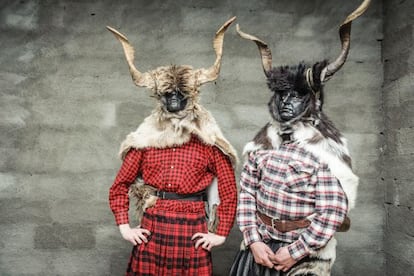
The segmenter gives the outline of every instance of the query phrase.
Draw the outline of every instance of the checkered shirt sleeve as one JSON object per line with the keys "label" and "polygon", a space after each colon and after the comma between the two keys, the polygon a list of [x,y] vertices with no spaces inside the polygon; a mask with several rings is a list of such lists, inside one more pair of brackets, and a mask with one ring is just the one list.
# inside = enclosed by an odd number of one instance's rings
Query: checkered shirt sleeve
{"label": "checkered shirt sleeve", "polygon": [[347,213],[347,198],[339,182],[332,174],[326,164],[319,168],[317,175],[317,181],[315,195],[315,211],[316,216],[312,219],[312,222],[308,228],[299,236],[298,240],[288,246],[288,249],[292,257],[296,260],[300,259],[320,248],[326,245],[328,241],[332,238],[335,232],[343,222]]}
{"label": "checkered shirt sleeve", "polygon": [[240,181],[240,187],[239,200],[237,208],[237,223],[240,229],[243,234],[245,244],[248,246],[254,242],[261,241],[261,237],[258,231],[258,228],[256,214],[256,193],[259,188],[260,172],[257,167],[257,163],[253,154],[250,154],[249,158],[245,163],[241,174]]}
{"label": "checkered shirt sleeve", "polygon": [[131,149],[126,155],[119,171],[112,186],[111,186],[109,194],[109,199],[110,207],[115,217],[117,225],[129,223],[128,213],[129,207],[129,200],[128,193],[129,187],[135,180],[138,174],[140,168],[142,156],[142,152],[138,150]]}
{"label": "checkered shirt sleeve", "polygon": [[217,147],[213,147],[213,160],[211,168],[212,172],[217,176],[218,182],[218,188],[220,203],[217,209],[217,213],[219,222],[216,232],[217,235],[228,236],[233,225],[236,213],[237,201],[237,189],[234,172],[230,161],[228,157],[223,154]]}

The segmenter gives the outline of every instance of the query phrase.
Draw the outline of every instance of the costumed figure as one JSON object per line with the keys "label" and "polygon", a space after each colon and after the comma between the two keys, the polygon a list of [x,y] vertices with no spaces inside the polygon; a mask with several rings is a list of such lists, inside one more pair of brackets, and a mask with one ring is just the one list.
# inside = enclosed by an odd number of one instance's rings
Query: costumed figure
{"label": "costumed figure", "polygon": [[324,276],[329,275],[336,256],[336,241],[333,234],[338,231],[347,231],[351,225],[347,214],[355,205],[358,182],[358,177],[353,173],[346,140],[323,112],[323,84],[339,70],[345,62],[350,46],[350,38],[351,22],[366,10],[370,1],[365,0],[357,9],[346,18],[339,31],[342,44],[342,52],[332,64],[324,61],[312,65],[300,63],[296,66],[272,67],[272,59],[271,52],[266,43],[254,36],[242,32],[237,24],[237,30],[240,36],[256,43],[260,52],[268,86],[273,93],[268,106],[272,118],[243,149],[246,160],[242,172],[240,182],[241,187],[237,212],[237,222],[243,235],[241,250],[237,255],[231,269],[230,275],[266,275],[270,276],[283,275],[311,275]]}
{"label": "costumed figure", "polygon": [[[224,33],[236,17],[228,20],[216,33],[213,44],[216,54],[215,63],[209,68],[194,69],[188,65],[178,66],[174,65],[162,67],[143,73],[139,72],[134,65],[134,50],[125,36],[112,28],[108,28],[122,44],[128,65],[134,82],[137,86],[150,88],[157,101],[157,106],[135,131],[129,134],[121,145],[120,153],[123,163],[110,190],[109,199],[111,207],[123,238],[134,244],[127,270],[127,275],[212,275],[211,248],[223,244],[232,227],[235,218],[237,199],[237,190],[234,173],[237,158],[235,150],[225,138],[211,114],[199,104],[199,88],[202,84],[216,80],[220,70]],[[130,228],[128,215],[129,203],[129,195],[137,198],[137,211],[140,226]],[[209,211],[206,212],[206,196],[209,201]]]}

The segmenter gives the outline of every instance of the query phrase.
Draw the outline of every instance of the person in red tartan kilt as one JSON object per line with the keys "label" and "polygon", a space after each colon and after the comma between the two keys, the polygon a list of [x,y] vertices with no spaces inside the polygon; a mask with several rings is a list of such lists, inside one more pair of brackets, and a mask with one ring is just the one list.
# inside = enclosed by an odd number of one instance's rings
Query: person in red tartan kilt
{"label": "person in red tartan kilt", "polygon": [[[123,238],[134,245],[125,275],[212,275],[211,249],[224,243],[234,222],[237,200],[237,190],[234,173],[237,158],[235,150],[225,138],[211,114],[199,104],[199,86],[204,83],[213,81],[218,77],[221,61],[224,32],[236,18],[230,18],[217,32],[213,42],[217,57],[214,65],[207,69],[194,69],[189,66],[167,66],[143,73],[139,72],[134,65],[134,50],[125,36],[112,28],[108,28],[122,44],[133,80],[137,86],[150,88],[158,100],[156,108],[140,125],[137,130],[129,134],[121,145],[120,155],[123,161],[122,165],[110,189],[109,196],[110,205]],[[130,228],[128,213],[129,207],[129,199],[131,195],[137,199],[137,214],[140,224],[136,227]]]}

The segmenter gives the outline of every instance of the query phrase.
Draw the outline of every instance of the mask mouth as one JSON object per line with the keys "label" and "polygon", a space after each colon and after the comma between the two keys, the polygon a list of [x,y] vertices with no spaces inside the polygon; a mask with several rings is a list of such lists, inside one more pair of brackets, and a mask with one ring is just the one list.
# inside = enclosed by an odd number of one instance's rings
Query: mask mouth
{"label": "mask mouth", "polygon": [[164,95],[163,98],[164,98],[163,102],[165,107],[167,111],[172,113],[176,113],[185,109],[187,105],[188,99],[188,97],[183,93],[179,91],[172,92],[174,93]]}
{"label": "mask mouth", "polygon": [[181,102],[175,99],[174,99],[170,101],[169,102],[167,105],[167,110],[170,112],[176,112],[180,111],[184,109],[182,106],[186,107],[185,106],[184,103]]}
{"label": "mask mouth", "polygon": [[284,105],[282,109],[279,111],[284,112],[286,112],[293,113],[293,109],[291,105]]}
{"label": "mask mouth", "polygon": [[294,110],[288,109],[282,109],[280,113],[280,116],[283,121],[288,121],[295,118],[296,117],[293,111]]}
{"label": "mask mouth", "polygon": [[172,108],[172,109],[179,108],[180,104],[180,101],[178,99],[172,98],[174,99],[169,99],[167,102],[168,106]]}

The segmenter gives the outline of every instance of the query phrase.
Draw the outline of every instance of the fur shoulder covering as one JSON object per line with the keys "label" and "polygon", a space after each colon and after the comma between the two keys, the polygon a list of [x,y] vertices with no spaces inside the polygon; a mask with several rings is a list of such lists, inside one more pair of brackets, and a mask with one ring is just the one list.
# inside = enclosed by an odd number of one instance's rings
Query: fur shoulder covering
{"label": "fur shoulder covering", "polygon": [[[324,135],[315,127],[309,123],[298,122],[293,127],[293,140],[301,145],[307,150],[312,153],[322,161],[326,163],[335,177],[339,180],[347,196],[349,209],[351,209],[355,207],[359,178],[353,172],[351,166],[351,160],[346,140],[340,133],[335,140]],[[243,151],[244,157],[250,152],[261,149],[277,149],[283,141],[279,135],[280,127],[277,122],[273,122],[267,124],[260,130],[252,141],[246,144]]]}
{"label": "fur shoulder covering", "polygon": [[236,166],[238,160],[236,151],[223,135],[218,125],[212,115],[204,108],[200,104],[195,104],[192,112],[183,118],[163,118],[159,109],[154,110],[150,116],[146,117],[140,126],[135,131],[130,133],[122,143],[119,152],[121,158],[123,159],[128,151],[132,148],[141,149],[149,147],[164,148],[182,145],[190,140],[192,135],[196,135],[200,140],[209,145],[216,146],[226,155],[229,157],[234,167]]}

